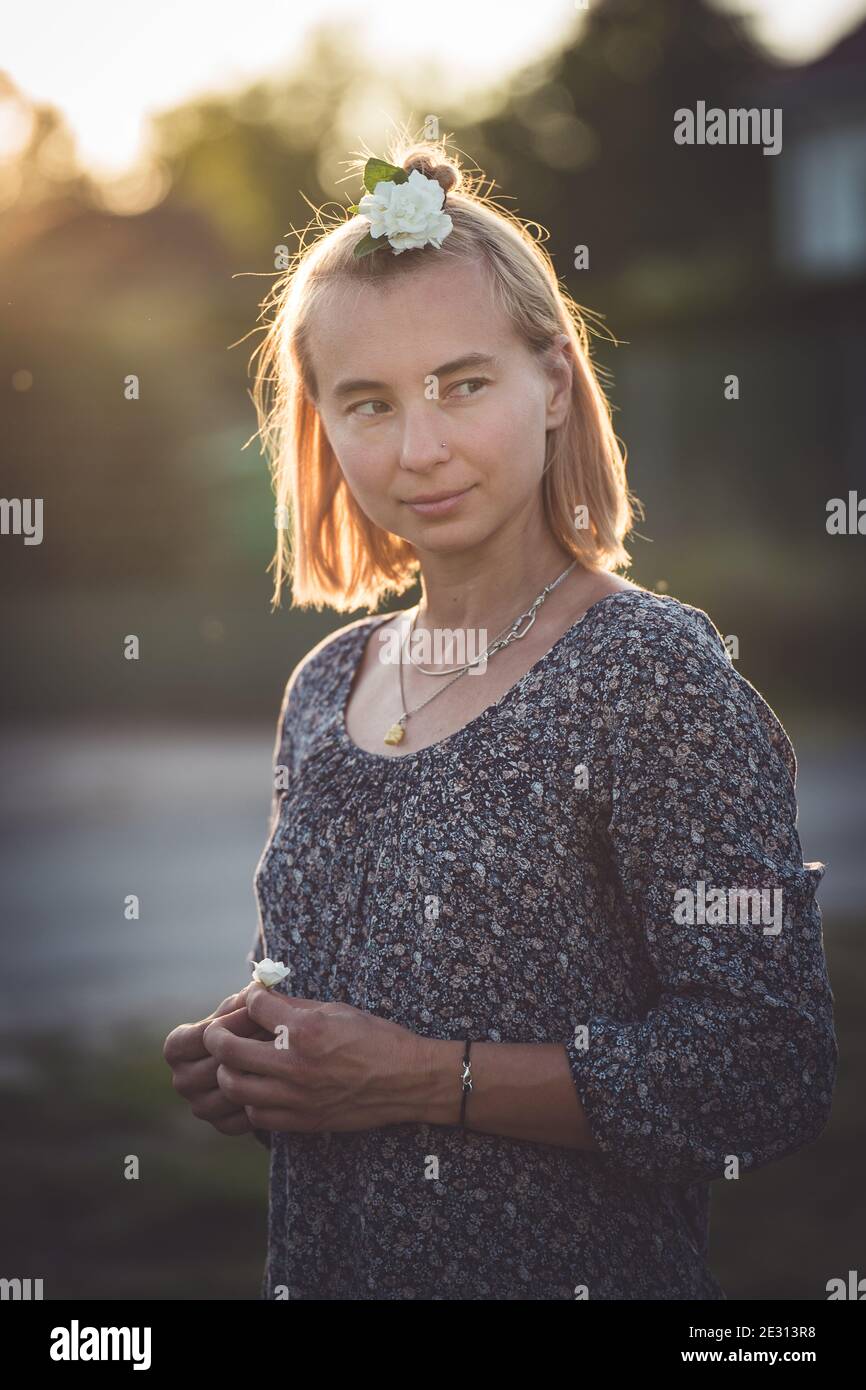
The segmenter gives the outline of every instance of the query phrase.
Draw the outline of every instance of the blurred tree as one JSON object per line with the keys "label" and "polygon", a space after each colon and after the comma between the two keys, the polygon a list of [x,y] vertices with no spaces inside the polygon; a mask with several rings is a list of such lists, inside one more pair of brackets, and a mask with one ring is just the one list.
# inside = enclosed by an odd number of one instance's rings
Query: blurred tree
{"label": "blurred tree", "polygon": [[461,124],[461,141],[471,152],[477,140],[495,170],[508,169],[522,205],[551,230],[550,249],[559,265],[573,266],[575,244],[588,245],[593,289],[629,308],[657,309],[724,299],[735,285],[759,277],[768,252],[769,161],[758,148],[677,146],[674,142],[674,113],[679,107],[752,105],[760,82],[774,65],[749,38],[741,19],[714,9],[706,0],[596,0],[574,40],[542,64],[530,66],[503,89],[500,112],[472,127]]}

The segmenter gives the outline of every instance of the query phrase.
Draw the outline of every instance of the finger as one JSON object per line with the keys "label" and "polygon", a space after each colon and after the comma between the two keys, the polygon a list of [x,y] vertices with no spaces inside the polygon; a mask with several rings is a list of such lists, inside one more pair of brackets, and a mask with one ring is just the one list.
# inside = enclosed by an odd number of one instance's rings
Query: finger
{"label": "finger", "polygon": [[214,1018],[222,1016],[245,1005],[247,986],[245,989],[226,998],[214,1013],[195,1023],[186,1023],[178,1025],[166,1038],[163,1049],[163,1056],[168,1065],[172,1066],[181,1061],[192,1061],[208,1054],[202,1040],[203,1031]]}
{"label": "finger", "polygon": [[166,1038],[163,1048],[163,1058],[171,1068],[184,1061],[193,1061],[207,1055],[207,1049],[203,1046],[202,1036],[205,1024],[180,1024]]}
{"label": "finger", "polygon": [[211,1017],[218,1016],[228,1013],[245,1006],[246,998],[250,986],[249,984],[241,990],[227,997],[221,1004]]}
{"label": "finger", "polygon": [[252,1132],[254,1127],[243,1110],[223,1120],[214,1121],[214,1128],[225,1135],[236,1136]]}
{"label": "finger", "polygon": [[238,1071],[221,1063],[218,1068],[217,1079],[221,1094],[235,1106],[253,1105],[268,1108],[298,1105],[302,1103],[303,1097],[300,1089],[273,1078]]}
{"label": "finger", "polygon": [[218,1087],[211,1091],[195,1098],[190,1104],[190,1109],[195,1117],[212,1123],[235,1115],[244,1108],[230,1099]]}
{"label": "finger", "polygon": [[307,999],[302,997],[277,994],[254,981],[249,988],[245,1002],[247,1011],[261,1026],[272,1033],[276,1032],[277,1024],[289,1024],[292,1011],[310,1011],[322,1009],[321,1001]]}
{"label": "finger", "polygon": [[[246,1072],[265,1077],[281,1077],[285,1075],[287,1066],[287,1048],[276,1048],[276,1038],[266,1035],[262,1038],[239,1035],[222,1026],[222,1021],[210,1024],[206,1036],[206,1045],[213,1058],[238,1072]],[[301,1063],[293,1057],[292,1066],[297,1072]]]}
{"label": "finger", "polygon": [[212,1020],[204,1030],[202,1041],[207,1054],[212,1057],[227,1046],[228,1040],[242,1038],[248,1041],[266,1042],[272,1045],[275,1039],[251,1019],[245,1009],[241,1009],[235,1014],[226,1015],[217,1020]]}
{"label": "finger", "polygon": [[247,1037],[257,1037],[272,1039],[273,1035],[262,1028],[249,1014],[248,1010],[243,1006],[234,1011],[225,1014],[211,1021],[215,1028],[224,1028],[236,1035]]}
{"label": "finger", "polygon": [[249,1105],[246,1109],[246,1114],[254,1130],[266,1130],[272,1132],[287,1132],[312,1133],[317,1131],[319,1125],[309,1114],[299,1107],[263,1108]]}
{"label": "finger", "polygon": [[218,1063],[209,1053],[205,1058],[191,1062],[183,1062],[175,1065],[172,1072],[172,1083],[175,1090],[183,1097],[190,1100],[196,1096],[217,1086],[216,1074]]}

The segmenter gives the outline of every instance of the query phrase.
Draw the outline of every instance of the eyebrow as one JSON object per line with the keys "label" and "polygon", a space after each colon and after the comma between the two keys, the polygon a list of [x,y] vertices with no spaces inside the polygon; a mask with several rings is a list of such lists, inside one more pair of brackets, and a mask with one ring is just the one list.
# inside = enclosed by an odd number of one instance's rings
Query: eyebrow
{"label": "eyebrow", "polygon": [[[499,359],[495,356],[478,352],[472,352],[433,369],[428,375],[444,377],[465,369],[499,365]],[[332,394],[335,398],[340,399],[360,391],[370,391],[387,389],[387,383],[375,380],[358,378],[345,380],[337,383],[333,389]]]}

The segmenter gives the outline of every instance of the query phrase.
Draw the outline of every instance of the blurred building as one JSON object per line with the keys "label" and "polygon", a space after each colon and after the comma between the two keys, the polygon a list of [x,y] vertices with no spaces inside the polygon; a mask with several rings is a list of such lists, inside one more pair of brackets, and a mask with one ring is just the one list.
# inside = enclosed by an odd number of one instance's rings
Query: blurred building
{"label": "blurred building", "polygon": [[819,59],[779,78],[780,102],[785,111],[785,157],[776,163],[774,195],[775,242],[780,266],[795,276],[841,279],[866,274],[866,21]]}

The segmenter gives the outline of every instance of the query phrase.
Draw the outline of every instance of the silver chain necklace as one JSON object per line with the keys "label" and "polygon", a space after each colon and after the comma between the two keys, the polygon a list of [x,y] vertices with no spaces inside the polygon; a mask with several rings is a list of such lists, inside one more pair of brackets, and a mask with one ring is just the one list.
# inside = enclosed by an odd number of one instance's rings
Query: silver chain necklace
{"label": "silver chain necklace", "polygon": [[[463,676],[471,667],[492,656],[512,642],[523,638],[534,624],[538,609],[552,590],[556,588],[578,564],[576,559],[560,576],[545,587],[527,610],[501,631],[489,646],[477,657],[461,666],[456,673],[426,670],[412,661],[410,653],[407,660],[424,674],[451,677],[447,684],[434,692],[430,697],[411,710],[406,710],[403,677],[403,655],[412,636],[420,609],[420,602],[416,607],[408,635],[401,642],[400,660],[398,664],[401,705],[404,713],[390,726],[384,737],[385,744],[396,745],[403,740],[408,719],[423,708]],[[522,631],[517,630],[525,619],[527,624]]]}

